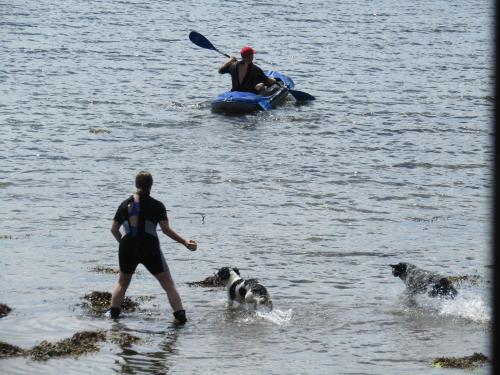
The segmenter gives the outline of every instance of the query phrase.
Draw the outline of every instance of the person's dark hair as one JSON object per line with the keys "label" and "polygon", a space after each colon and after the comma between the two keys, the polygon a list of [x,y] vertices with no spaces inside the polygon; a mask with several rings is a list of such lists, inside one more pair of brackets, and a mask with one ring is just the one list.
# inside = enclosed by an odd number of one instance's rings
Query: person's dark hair
{"label": "person's dark hair", "polygon": [[150,173],[145,171],[140,171],[136,176],[135,181],[135,185],[138,190],[139,195],[149,196],[153,182],[153,178],[151,174]]}

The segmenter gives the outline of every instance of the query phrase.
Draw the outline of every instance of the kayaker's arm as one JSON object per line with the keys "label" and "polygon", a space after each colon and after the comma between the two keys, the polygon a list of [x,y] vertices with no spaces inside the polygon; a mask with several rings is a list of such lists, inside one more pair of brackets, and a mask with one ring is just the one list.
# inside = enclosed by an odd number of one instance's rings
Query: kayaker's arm
{"label": "kayaker's arm", "polygon": [[236,57],[232,56],[226,62],[220,66],[218,72],[220,73],[218,74],[223,74],[227,72],[229,67],[230,66],[237,61]]}

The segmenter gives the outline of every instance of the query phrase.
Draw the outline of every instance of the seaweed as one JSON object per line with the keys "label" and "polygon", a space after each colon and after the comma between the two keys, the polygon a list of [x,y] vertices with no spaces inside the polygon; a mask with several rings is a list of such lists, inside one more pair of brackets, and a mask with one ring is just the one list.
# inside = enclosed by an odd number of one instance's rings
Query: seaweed
{"label": "seaweed", "polygon": [[99,273],[114,274],[119,274],[120,271],[117,269],[109,267],[95,266],[97,267],[92,268],[91,271]]}
{"label": "seaweed", "polygon": [[112,132],[111,131],[107,129],[99,128],[91,128],[90,127],[89,132],[93,134],[108,133],[108,134]]}
{"label": "seaweed", "polygon": [[26,355],[26,351],[23,349],[17,346],[6,343],[7,342],[0,341],[0,358],[3,358],[21,356]]}
{"label": "seaweed", "polygon": [[106,335],[104,331],[83,331],[75,333],[72,337],[58,341],[54,343],[48,342],[44,340],[27,352],[27,353],[32,359],[42,361],[55,357],[72,356],[77,357],[86,353],[99,351],[98,343],[106,340]]}
{"label": "seaweed", "polygon": [[116,344],[123,348],[129,347],[133,344],[138,342],[142,340],[139,337],[129,334],[122,332],[114,332],[110,334],[110,338],[109,339],[111,342]]}
{"label": "seaweed", "polygon": [[11,309],[8,305],[0,303],[0,318],[7,316],[11,311]]}
{"label": "seaweed", "polygon": [[489,361],[488,357],[481,353],[475,353],[471,356],[459,357],[441,357],[434,359],[433,363],[435,367],[440,368],[472,369],[483,365]]}
{"label": "seaweed", "polygon": [[[94,291],[81,298],[85,300],[81,305],[92,313],[97,314],[102,314],[106,312],[110,307],[111,301],[111,293],[107,292],[102,292]],[[122,311],[134,311],[139,307],[139,303],[132,300],[128,297],[125,297],[121,307]]]}
{"label": "seaweed", "polygon": [[203,280],[202,281],[188,282],[186,283],[190,286],[211,287],[221,287],[225,286],[225,284],[223,280],[222,280],[218,277],[214,275],[215,276],[211,276],[207,277]]}
{"label": "seaweed", "polygon": [[85,354],[99,351],[98,343],[108,340],[124,348],[140,341],[139,337],[121,332],[115,332],[107,335],[106,332],[102,331],[84,331],[78,332],[69,338],[64,339],[54,342],[49,342],[44,340],[30,349],[26,350],[16,346],[0,341],[0,358],[4,358],[20,356],[29,357],[36,361],[45,361],[51,358],[64,357],[71,356],[75,358]]}

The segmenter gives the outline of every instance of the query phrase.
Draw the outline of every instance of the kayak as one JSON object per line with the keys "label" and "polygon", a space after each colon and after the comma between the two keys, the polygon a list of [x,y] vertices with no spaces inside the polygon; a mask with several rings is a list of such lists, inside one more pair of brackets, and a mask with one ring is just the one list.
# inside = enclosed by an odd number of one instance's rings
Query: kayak
{"label": "kayak", "polygon": [[254,112],[259,110],[263,110],[267,111],[283,103],[288,95],[295,85],[291,78],[279,72],[273,71],[265,71],[266,76],[271,77],[276,79],[277,83],[267,88],[263,94],[256,94],[248,92],[230,91],[220,94],[211,104],[212,111],[218,113],[242,114]]}

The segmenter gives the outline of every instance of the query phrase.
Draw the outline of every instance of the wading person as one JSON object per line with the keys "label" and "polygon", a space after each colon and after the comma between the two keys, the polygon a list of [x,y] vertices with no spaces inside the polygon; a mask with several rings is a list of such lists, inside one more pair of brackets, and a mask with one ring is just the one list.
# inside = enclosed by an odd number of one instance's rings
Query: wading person
{"label": "wading person", "polygon": [[[119,243],[119,262],[120,272],[118,282],[112,291],[111,306],[109,314],[113,318],[119,318],[121,305],[130,282],[138,264],[142,263],[146,268],[159,282],[166,293],[177,324],[184,324],[187,320],[180,296],[177,290],[162,252],[156,229],[158,224],[165,235],[182,244],[191,251],[195,251],[197,247],[196,241],[185,239],[170,228],[165,206],[159,201],[150,196],[153,179],[151,174],[147,172],[139,172],[135,179],[136,192],[119,205],[112,223],[111,232]],[[123,225],[125,233],[124,237],[119,230]]]}
{"label": "wading person", "polygon": [[242,59],[240,62],[233,56],[218,68],[219,73],[223,74],[227,73],[231,74],[232,80],[232,87],[231,91],[251,92],[257,94],[262,93],[266,87],[276,83],[275,79],[271,77],[267,77],[264,73],[261,68],[253,64],[254,51],[251,47],[247,46],[242,48],[240,52]]}

